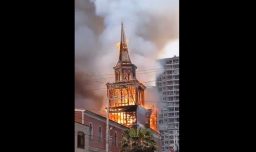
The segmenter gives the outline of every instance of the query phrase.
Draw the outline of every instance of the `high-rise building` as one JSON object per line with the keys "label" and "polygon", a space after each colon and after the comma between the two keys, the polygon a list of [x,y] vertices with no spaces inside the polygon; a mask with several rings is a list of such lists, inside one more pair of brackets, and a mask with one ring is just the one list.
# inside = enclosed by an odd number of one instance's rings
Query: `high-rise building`
{"label": "high-rise building", "polygon": [[158,121],[160,134],[161,134],[162,150],[162,152],[168,152],[172,148],[177,152],[179,151],[179,57],[175,56],[171,58],[160,59],[159,61],[162,66],[164,69],[163,73],[157,77],[157,86],[160,96],[160,112]]}

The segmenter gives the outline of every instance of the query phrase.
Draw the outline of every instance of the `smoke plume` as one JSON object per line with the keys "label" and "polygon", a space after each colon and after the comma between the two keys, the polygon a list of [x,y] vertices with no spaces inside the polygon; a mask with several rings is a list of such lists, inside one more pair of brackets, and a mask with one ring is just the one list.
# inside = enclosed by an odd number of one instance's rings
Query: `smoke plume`
{"label": "smoke plume", "polygon": [[116,45],[120,40],[120,34],[121,22],[123,21],[126,36],[128,43],[129,54],[132,62],[138,67],[137,74],[137,79],[146,85],[154,85],[155,77],[161,68],[161,66],[155,61],[158,55],[168,42],[178,39],[178,27],[179,17],[178,0],[75,0],[75,104],[76,108],[85,108],[101,114],[104,114],[102,110],[106,101],[106,82],[114,82],[114,74],[113,67],[117,63],[119,53]]}

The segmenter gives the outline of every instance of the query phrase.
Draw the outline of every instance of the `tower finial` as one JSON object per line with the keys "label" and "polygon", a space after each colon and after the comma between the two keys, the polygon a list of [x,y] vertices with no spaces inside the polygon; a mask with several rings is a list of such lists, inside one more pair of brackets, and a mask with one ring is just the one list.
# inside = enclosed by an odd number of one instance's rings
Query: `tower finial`
{"label": "tower finial", "polygon": [[124,47],[125,45],[126,47],[125,31],[124,33],[123,20],[121,23],[121,40],[120,45]]}
{"label": "tower finial", "polygon": [[128,52],[128,49],[126,41],[124,29],[123,24],[123,22],[121,22],[121,34],[120,49],[119,61],[117,62],[121,63],[119,62],[126,63],[131,63]]}

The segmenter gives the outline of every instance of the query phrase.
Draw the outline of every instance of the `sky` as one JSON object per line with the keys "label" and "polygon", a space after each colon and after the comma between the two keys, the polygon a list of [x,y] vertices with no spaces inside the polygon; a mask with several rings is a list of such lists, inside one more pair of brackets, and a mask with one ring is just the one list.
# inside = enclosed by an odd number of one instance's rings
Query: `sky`
{"label": "sky", "polygon": [[179,56],[179,39],[174,39],[176,40],[172,40],[167,43],[164,47],[161,53],[160,52],[157,58],[161,59],[162,58],[167,58],[175,56]]}

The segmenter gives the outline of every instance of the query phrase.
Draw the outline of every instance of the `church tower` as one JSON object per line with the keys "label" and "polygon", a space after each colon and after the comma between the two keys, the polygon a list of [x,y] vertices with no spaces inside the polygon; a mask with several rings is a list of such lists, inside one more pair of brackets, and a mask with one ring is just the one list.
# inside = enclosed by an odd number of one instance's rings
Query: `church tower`
{"label": "church tower", "polygon": [[132,63],[130,58],[124,30],[123,23],[121,25],[121,36],[120,45],[119,60],[114,68],[115,78],[115,83],[107,83],[107,93],[109,101],[110,108],[109,113],[109,118],[112,120],[124,125],[128,127],[140,126],[149,127],[150,125],[150,121],[151,109],[144,109],[144,91],[146,87],[136,79],[136,71],[137,67]]}

